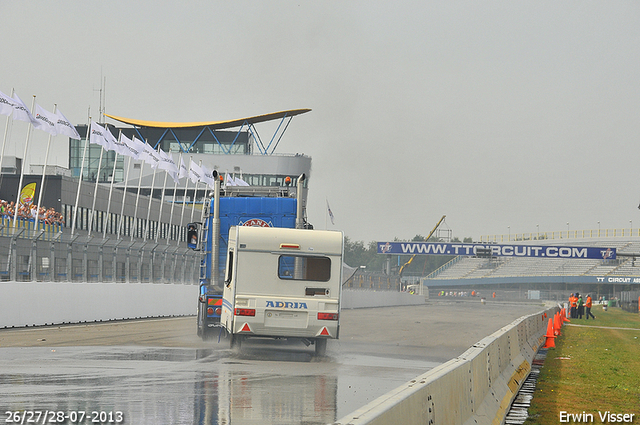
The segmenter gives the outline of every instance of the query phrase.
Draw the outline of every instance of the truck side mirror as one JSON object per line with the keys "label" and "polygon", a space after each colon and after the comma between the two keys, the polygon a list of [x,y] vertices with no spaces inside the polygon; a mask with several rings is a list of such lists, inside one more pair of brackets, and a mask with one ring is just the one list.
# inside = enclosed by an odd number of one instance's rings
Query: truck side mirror
{"label": "truck side mirror", "polygon": [[198,227],[197,223],[189,223],[187,226],[187,247],[193,250],[197,250],[198,248],[198,239],[199,241]]}

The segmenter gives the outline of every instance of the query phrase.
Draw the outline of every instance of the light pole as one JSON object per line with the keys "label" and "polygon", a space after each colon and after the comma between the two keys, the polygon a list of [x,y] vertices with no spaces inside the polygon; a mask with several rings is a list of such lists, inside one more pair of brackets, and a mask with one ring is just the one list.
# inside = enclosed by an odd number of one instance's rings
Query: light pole
{"label": "light pole", "polygon": [[598,237],[600,237],[601,226],[600,225],[600,221],[596,222],[598,223]]}
{"label": "light pole", "polygon": [[510,226],[508,226],[508,239],[510,242]]}
{"label": "light pole", "polygon": [[629,220],[630,226],[630,236],[632,236],[632,220]]}
{"label": "light pole", "polygon": [[569,238],[569,222],[566,223],[567,227],[567,238]]}
{"label": "light pole", "polygon": [[537,230],[537,237],[538,241],[540,239],[539,228],[539,224],[536,224]]}

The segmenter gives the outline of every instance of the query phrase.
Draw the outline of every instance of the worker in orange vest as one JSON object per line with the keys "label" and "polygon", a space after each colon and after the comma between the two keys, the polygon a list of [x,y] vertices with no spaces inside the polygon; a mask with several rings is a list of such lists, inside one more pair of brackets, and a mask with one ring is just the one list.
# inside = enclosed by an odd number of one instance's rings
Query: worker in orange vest
{"label": "worker in orange vest", "polygon": [[591,313],[592,301],[591,295],[589,294],[588,293],[585,303],[586,319],[588,320],[590,315],[595,321],[595,316]]}
{"label": "worker in orange vest", "polygon": [[577,298],[573,292],[569,298],[570,308],[570,317],[573,318],[577,318]]}

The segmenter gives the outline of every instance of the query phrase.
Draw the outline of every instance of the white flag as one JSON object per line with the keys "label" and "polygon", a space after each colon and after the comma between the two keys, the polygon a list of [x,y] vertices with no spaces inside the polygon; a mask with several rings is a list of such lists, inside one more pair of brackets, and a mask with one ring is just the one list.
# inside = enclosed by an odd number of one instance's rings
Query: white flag
{"label": "white flag", "polygon": [[204,173],[201,167],[192,160],[191,159],[189,173],[189,178],[193,183],[197,183],[201,181],[203,177]]}
{"label": "white flag", "polygon": [[237,176],[234,180],[236,186],[250,186],[247,182],[242,179],[238,177]]}
{"label": "white flag", "polygon": [[157,169],[160,163],[161,159],[159,153],[145,141],[143,152],[141,159],[148,164],[154,169]]}
{"label": "white flag", "polygon": [[208,169],[206,166],[202,165],[202,169],[203,173],[202,181],[206,183],[209,187],[214,188],[215,186],[215,179],[213,175],[213,171]]}
{"label": "white flag", "polygon": [[328,214],[330,218],[332,225],[334,225],[334,216],[331,210],[327,199],[326,201]]}
{"label": "white flag", "polygon": [[236,186],[235,180],[233,179],[234,178],[227,173],[226,172],[225,181],[225,186],[228,187],[232,186]]}
{"label": "white flag", "polygon": [[33,116],[29,110],[15,92],[13,96],[14,103],[13,107],[14,109],[12,118],[15,120],[19,120],[31,123],[35,125],[35,120]]}
{"label": "white flag", "polygon": [[189,170],[184,162],[182,157],[180,157],[180,165],[179,169],[178,178],[181,179],[189,176]]}
{"label": "white flag", "polygon": [[107,130],[103,127],[96,123],[97,122],[91,121],[91,128],[89,142],[95,144],[102,146],[106,150],[111,150],[115,148],[110,141],[106,138],[106,134]]}
{"label": "white flag", "polygon": [[138,152],[138,158],[136,159],[146,162],[154,162],[150,157],[152,149],[147,143],[140,140],[133,136],[132,142],[136,145]]}
{"label": "white flag", "polygon": [[0,93],[0,114],[8,116],[13,112],[15,103],[13,99],[1,92]]}
{"label": "white flag", "polygon": [[121,141],[127,149],[123,151],[123,155],[128,156],[136,160],[142,159],[141,158],[142,153],[143,155],[144,143],[139,140],[134,136],[133,139],[129,139],[125,134],[121,134]]}
{"label": "white flag", "polygon": [[56,113],[57,118],[56,125],[58,134],[62,134],[67,136],[73,139],[80,140],[81,137],[75,128],[59,109],[58,109]]}
{"label": "white flag", "polygon": [[178,178],[178,169],[176,164],[171,155],[167,153],[161,149],[159,150],[160,162],[158,168],[165,170],[173,180],[177,182]]}
{"label": "white flag", "polygon": [[58,116],[44,109],[40,105],[36,104],[36,106],[33,126],[38,129],[42,130],[54,136],[58,135],[56,123],[58,118]]}
{"label": "white flag", "polygon": [[106,125],[105,127],[104,136],[110,146],[110,150],[113,150],[119,153],[120,145],[115,137],[110,131]]}
{"label": "white flag", "polygon": [[[131,152],[128,146],[123,139],[130,140],[120,132],[118,138],[113,137],[112,143],[114,144],[114,151],[118,153],[120,155],[127,156],[131,156]],[[109,134],[112,134],[108,128],[106,128]]]}

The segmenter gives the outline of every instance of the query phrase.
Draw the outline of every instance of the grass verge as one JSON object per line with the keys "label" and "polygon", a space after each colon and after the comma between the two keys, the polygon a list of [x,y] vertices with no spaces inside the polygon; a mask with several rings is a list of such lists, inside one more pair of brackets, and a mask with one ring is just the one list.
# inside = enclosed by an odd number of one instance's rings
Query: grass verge
{"label": "grass verge", "polygon": [[599,414],[605,412],[635,414],[632,423],[640,424],[640,314],[629,313],[617,308],[610,308],[606,312],[599,306],[594,306],[593,310],[596,320],[574,319],[561,328],[562,335],[555,339],[556,348],[550,348],[540,375],[530,409],[526,425],[538,424],[543,425],[561,423],[560,413],[579,414],[585,413],[593,415],[593,423],[610,423],[606,420],[602,420]]}

